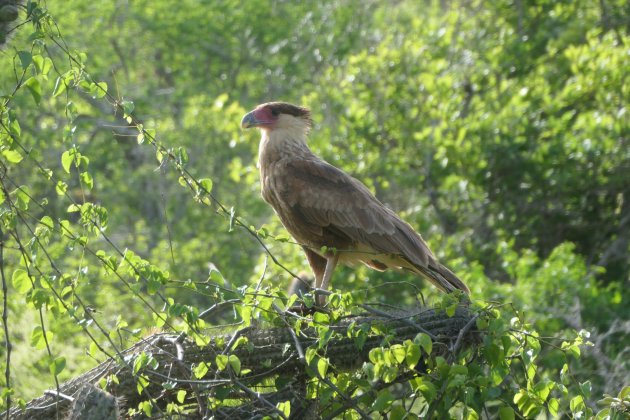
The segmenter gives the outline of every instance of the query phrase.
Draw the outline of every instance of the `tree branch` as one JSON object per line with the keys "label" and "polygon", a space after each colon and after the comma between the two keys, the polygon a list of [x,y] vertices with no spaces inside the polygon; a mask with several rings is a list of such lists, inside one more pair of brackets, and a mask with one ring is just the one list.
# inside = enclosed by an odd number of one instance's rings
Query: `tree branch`
{"label": "tree branch", "polygon": [[[130,363],[142,353],[155,359],[156,363],[136,373],[148,379],[150,383],[147,387],[152,395],[159,395],[154,404],[162,408],[176,401],[178,389],[191,389],[190,371],[186,372],[181,366],[195,366],[205,362],[210,367],[205,376],[194,381],[196,388],[195,395],[186,394],[185,406],[197,406],[199,397],[206,398],[208,393],[229,392],[227,398],[240,400],[241,404],[234,407],[225,407],[212,413],[216,418],[236,418],[256,412],[263,415],[279,415],[274,403],[293,398],[292,406],[304,405],[306,384],[309,379],[304,360],[295,349],[318,345],[317,332],[314,328],[302,328],[299,337],[285,326],[280,328],[255,329],[250,327],[228,335],[212,337],[208,346],[199,347],[191,340],[182,338],[176,334],[156,334],[122,352],[123,359]],[[424,331],[434,338],[435,346],[431,357],[440,356],[450,357],[452,352],[477,342],[477,335],[474,329],[474,315],[461,306],[452,317],[433,309],[421,308],[393,313],[370,310],[371,316],[350,316],[329,327],[335,333],[323,352],[337,372],[359,369],[368,358],[371,349],[382,346],[385,335],[369,335],[360,349],[348,334],[348,326],[381,325],[377,330],[387,332],[388,344],[400,343]],[[88,385],[97,385],[102,380],[116,375],[117,381],[108,381],[107,391],[133,409],[146,398],[146,394],[137,392],[137,379],[118,360],[110,359],[88,372],[61,385],[59,391],[74,398]],[[11,411],[11,419],[46,419],[55,415],[54,397],[44,395],[29,402],[24,412],[15,407]],[[266,394],[255,391],[263,379],[284,376],[292,378],[285,387]],[[236,378],[232,369],[218,370],[216,364],[216,356],[230,353],[240,360],[240,376]],[[237,336],[247,338],[246,344],[233,349],[224,343],[234,343]],[[62,400],[58,402],[59,410],[67,410],[72,402]],[[301,378],[302,385],[293,390],[295,378]],[[164,383],[171,384],[165,389]]]}

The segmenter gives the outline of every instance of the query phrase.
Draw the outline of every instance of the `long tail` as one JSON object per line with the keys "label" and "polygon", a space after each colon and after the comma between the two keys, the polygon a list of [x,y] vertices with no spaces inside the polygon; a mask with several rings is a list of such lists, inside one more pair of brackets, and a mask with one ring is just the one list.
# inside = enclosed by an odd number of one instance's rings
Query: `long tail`
{"label": "long tail", "polygon": [[436,266],[420,267],[416,266],[418,273],[425,277],[441,290],[448,293],[458,290],[463,290],[466,294],[470,294],[469,288],[449,269],[443,265],[436,262]]}

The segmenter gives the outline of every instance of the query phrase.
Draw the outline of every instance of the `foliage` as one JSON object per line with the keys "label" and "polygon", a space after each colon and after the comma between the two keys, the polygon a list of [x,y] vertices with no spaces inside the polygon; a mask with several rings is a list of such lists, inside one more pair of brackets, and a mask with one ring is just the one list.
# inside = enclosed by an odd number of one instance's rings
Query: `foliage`
{"label": "foliage", "polygon": [[[329,326],[367,301],[411,307],[427,294],[432,304],[449,311],[457,302],[416,286],[415,278],[354,268],[336,272],[330,313],[291,321],[296,333],[308,325],[318,330],[318,345],[305,350],[311,377],[308,396],[319,399],[322,415],[403,417],[478,418],[620,416],[628,410],[630,312],[623,302],[628,299],[630,233],[628,88],[630,9],[624,1],[451,2],[289,1],[235,2],[152,1],[87,3],[74,1],[59,2],[28,1],[21,7],[15,37],[0,55],[0,263],[3,287],[2,407],[22,403],[156,330],[182,331],[202,345],[217,328],[239,329],[260,323],[275,325],[284,320],[274,308],[296,302],[270,283],[288,282],[306,264],[298,246],[290,241],[258,194],[255,138],[239,131],[238,120],[254,104],[279,98],[311,106],[316,121],[311,144],[314,150],[367,183],[377,195],[423,233],[438,255],[470,284],[482,343],[450,360],[432,356],[432,341],[420,334],[414,342],[388,343],[370,353],[370,362],[355,372],[339,372],[327,361],[324,349],[331,338]],[[229,377],[243,375],[239,360],[227,354],[208,362]],[[153,363],[149,354],[127,366],[134,376]],[[150,415],[158,406],[150,399],[129,411]],[[293,411],[289,404],[278,403],[276,416],[285,417]],[[230,401],[217,394],[207,400],[215,408]],[[208,366],[198,365],[191,371],[200,379]],[[174,413],[187,410],[183,403],[166,408]],[[371,332],[357,330],[357,346]],[[138,375],[139,393],[149,385]],[[596,415],[595,401],[602,399],[603,409]],[[426,374],[414,368],[426,362]]]}

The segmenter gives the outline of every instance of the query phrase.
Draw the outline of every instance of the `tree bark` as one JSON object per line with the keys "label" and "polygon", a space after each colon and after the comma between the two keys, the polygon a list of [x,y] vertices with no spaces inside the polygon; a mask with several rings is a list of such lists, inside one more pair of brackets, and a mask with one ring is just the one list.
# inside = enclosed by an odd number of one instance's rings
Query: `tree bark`
{"label": "tree bark", "polygon": [[[152,335],[121,353],[125,362],[111,359],[60,386],[60,395],[55,391],[47,391],[44,396],[31,400],[24,410],[15,407],[11,411],[11,419],[51,419],[60,414],[60,418],[104,419],[116,418],[118,409],[137,408],[139,403],[153,398],[152,413],[156,415],[164,414],[167,404],[176,402],[179,390],[187,390],[182,405],[191,413],[180,418],[201,418],[211,415],[217,418],[250,418],[256,413],[263,415],[274,414],[276,403],[287,400],[292,401],[292,419],[296,413],[305,418],[313,409],[313,402],[305,399],[306,384],[310,377],[303,355],[309,346],[317,346],[318,338],[315,329],[305,328],[298,335],[288,328],[257,328],[249,327],[231,334],[213,337],[209,345],[200,347],[183,335],[165,333]],[[458,308],[452,318],[442,311],[423,308],[411,311],[383,312],[371,307],[363,306],[367,314],[346,318],[329,327],[334,333],[326,347],[320,351],[337,371],[348,371],[360,368],[373,348],[402,342],[424,332],[433,338],[433,357],[440,355],[449,358],[463,348],[470,346],[478,341],[473,315],[464,307]],[[240,376],[230,368],[217,371],[216,357],[220,354],[237,356],[240,361]],[[349,331],[364,328],[369,332],[376,325],[387,334],[368,335],[362,347],[358,348]],[[207,407],[208,396],[241,401],[232,407],[224,406],[218,409]],[[130,367],[142,352],[156,360],[133,375]],[[276,381],[276,389],[272,392],[254,391],[264,378],[284,378]],[[208,363],[209,369],[203,378],[196,379],[190,368],[204,362]],[[89,411],[90,404],[85,403],[86,399],[97,399],[103,406],[103,416]],[[116,375],[117,381],[108,380],[105,392],[97,389],[100,380]],[[149,384],[139,393],[137,385],[139,374],[149,380]],[[242,336],[248,341],[229,352],[229,348]],[[424,371],[422,360],[416,370]]]}

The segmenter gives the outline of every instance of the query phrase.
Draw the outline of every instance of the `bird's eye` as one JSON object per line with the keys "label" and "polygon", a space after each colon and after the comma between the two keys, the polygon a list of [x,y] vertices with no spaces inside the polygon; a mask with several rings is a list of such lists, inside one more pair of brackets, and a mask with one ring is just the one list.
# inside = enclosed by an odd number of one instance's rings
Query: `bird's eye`
{"label": "bird's eye", "polygon": [[271,112],[273,116],[278,116],[279,114],[279,112],[275,109],[271,109]]}

